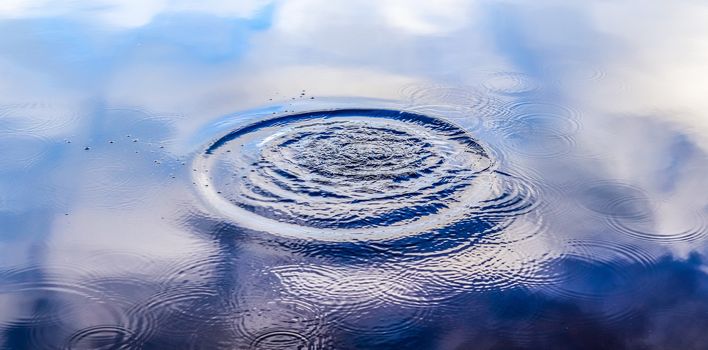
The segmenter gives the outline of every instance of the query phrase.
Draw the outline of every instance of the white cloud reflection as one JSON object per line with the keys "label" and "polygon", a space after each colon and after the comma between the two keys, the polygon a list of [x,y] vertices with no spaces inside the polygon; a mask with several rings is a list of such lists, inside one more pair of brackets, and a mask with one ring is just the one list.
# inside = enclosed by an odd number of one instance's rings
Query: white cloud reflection
{"label": "white cloud reflection", "polygon": [[222,1],[208,0],[204,1],[180,0],[102,0],[86,2],[67,0],[10,0],[0,3],[0,17],[15,18],[65,16],[94,21],[116,27],[129,28],[139,27],[150,23],[154,17],[166,12],[182,12],[203,13],[217,16],[243,18],[251,16],[272,1],[268,0]]}
{"label": "white cloud reflection", "polygon": [[[148,173],[154,168],[152,154],[188,161],[202,145],[189,143],[199,132],[226,132],[219,123],[244,110],[271,104],[281,110],[326,106],[332,97],[354,101],[403,100],[401,89],[412,84],[462,87],[478,93],[495,73],[530,80],[532,93],[504,92],[504,87],[522,83],[505,79],[499,87],[502,93],[485,91],[485,96],[506,106],[531,100],[551,101],[572,107],[582,117],[569,154],[547,158],[508,153],[502,161],[546,186],[545,199],[553,202],[540,223],[519,219],[519,227],[507,232],[509,240],[542,226],[542,237],[509,245],[506,249],[472,250],[468,254],[430,257],[411,270],[404,264],[382,271],[379,266],[319,264],[314,268],[291,262],[289,256],[260,263],[284,282],[289,292],[324,299],[350,295],[355,303],[403,296],[397,301],[425,296],[437,278],[477,283],[477,277],[497,287],[511,281],[533,286],[545,284],[546,263],[559,257],[570,241],[607,241],[614,247],[636,245],[655,257],[668,254],[681,260],[696,252],[706,253],[708,146],[708,6],[700,2],[623,1],[584,3],[557,1],[528,2],[426,1],[345,1],[299,0],[274,3],[273,23],[258,30],[224,27],[243,35],[224,38],[220,43],[238,42],[239,49],[219,57],[192,55],[195,51],[212,52],[213,45],[199,28],[215,19],[252,18],[272,3],[268,1],[0,1],[0,23],[26,36],[4,35],[0,42],[0,96],[2,132],[40,136],[53,146],[21,175],[1,168],[0,214],[21,219],[57,215],[25,242],[1,241],[2,266],[39,264],[84,266],[91,261],[90,273],[105,277],[118,273],[108,252],[153,258],[157,270],[162,262],[208,256],[221,247],[175,219],[189,207],[201,208],[189,194],[189,182],[166,185],[167,174],[134,177],[116,184],[111,175]],[[134,157],[94,159],[82,152],[84,144],[106,144],[110,138],[125,138],[126,132],[117,133],[101,111],[115,107],[131,107],[185,116],[174,120],[165,150],[144,149]],[[180,36],[150,36],[166,28],[146,29],[160,14],[197,14],[190,43]],[[505,119],[484,114],[476,134],[491,145],[503,147]],[[622,204],[624,189],[638,205],[623,217],[608,218],[605,205]],[[22,314],[17,294],[0,298],[3,319],[12,320]],[[467,107],[445,95],[425,101],[429,108],[460,110]],[[81,24],[67,29],[40,26],[41,20],[59,18]],[[49,114],[44,109],[12,107],[39,102],[62,105]],[[316,101],[306,105],[289,104],[304,90]],[[693,240],[668,241],[673,236],[696,230]],[[249,246],[238,253],[259,257],[262,248]],[[584,195],[600,188],[608,191],[608,198]],[[29,19],[37,26],[15,26],[18,19]],[[95,34],[99,45],[83,39],[86,33]],[[129,208],[110,208],[105,203],[125,203]],[[649,219],[632,216],[645,208]],[[458,290],[477,290],[475,285],[461,285]],[[37,259],[37,245],[48,250]],[[214,135],[201,136],[200,141],[208,142]],[[27,120],[43,123],[40,130]],[[618,232],[617,227],[640,232]],[[605,255],[615,252],[603,245]],[[404,270],[408,276],[390,275]],[[95,30],[109,25],[112,31]],[[458,124],[474,125],[460,118]]]}

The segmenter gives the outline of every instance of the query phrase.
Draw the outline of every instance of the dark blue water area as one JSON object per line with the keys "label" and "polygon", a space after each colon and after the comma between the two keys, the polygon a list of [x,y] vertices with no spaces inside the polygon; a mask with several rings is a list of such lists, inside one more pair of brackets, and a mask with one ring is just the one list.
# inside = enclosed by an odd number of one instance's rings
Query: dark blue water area
{"label": "dark blue water area", "polygon": [[23,0],[0,5],[0,349],[707,349],[708,343],[708,135],[705,51],[708,6],[697,2],[622,1],[585,3],[445,0],[368,2],[294,1],[99,1],[88,4]]}

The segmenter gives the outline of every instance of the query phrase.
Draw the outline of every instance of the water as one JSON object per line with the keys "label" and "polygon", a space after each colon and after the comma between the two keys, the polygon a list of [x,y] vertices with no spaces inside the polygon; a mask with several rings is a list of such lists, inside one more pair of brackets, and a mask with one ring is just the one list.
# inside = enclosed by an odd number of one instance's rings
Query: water
{"label": "water", "polygon": [[708,6],[699,2],[597,2],[403,1],[369,2],[296,1],[122,2],[103,0],[91,5],[26,0],[0,5],[0,334],[0,349],[703,349],[708,348],[708,244],[708,135],[705,61]]}

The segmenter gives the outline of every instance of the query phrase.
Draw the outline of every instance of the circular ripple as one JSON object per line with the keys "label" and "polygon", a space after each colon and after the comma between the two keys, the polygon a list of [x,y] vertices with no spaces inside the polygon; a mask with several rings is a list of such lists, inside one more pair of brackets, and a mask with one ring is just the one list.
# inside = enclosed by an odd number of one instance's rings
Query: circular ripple
{"label": "circular ripple", "polygon": [[429,319],[435,297],[419,284],[405,276],[405,272],[393,265],[381,266],[362,269],[340,266],[300,265],[302,266],[284,266],[273,271],[283,284],[288,292],[299,297],[314,301],[328,311],[328,324],[341,330],[355,334],[375,334],[379,336],[391,336],[409,331]]}
{"label": "circular ripple", "polygon": [[529,93],[539,90],[539,86],[533,78],[526,74],[515,72],[498,72],[491,75],[483,84],[485,88],[494,93],[505,95],[513,95]]}
{"label": "circular ripple", "polygon": [[147,299],[135,305],[126,312],[133,328],[141,330],[141,336],[147,338],[166,338],[181,337],[194,331],[195,325],[208,326],[225,326],[232,318],[233,310],[217,289],[204,287],[186,287],[179,290],[173,290],[158,292]]}
{"label": "circular ripple", "polygon": [[571,151],[575,143],[573,136],[580,128],[578,112],[568,107],[551,103],[536,101],[523,101],[514,103],[508,106],[509,114],[504,118],[494,122],[494,127],[502,136],[503,147],[513,152],[531,157],[550,157],[565,154]]}
{"label": "circular ripple", "polygon": [[536,132],[542,133],[565,134],[563,135],[573,134],[580,129],[579,118],[579,112],[569,107],[553,103],[540,101],[519,101],[509,105],[510,114],[509,127],[529,128]]}
{"label": "circular ripple", "polygon": [[606,78],[607,74],[602,68],[594,66],[590,62],[572,61],[567,61],[563,62],[558,62],[544,66],[544,76],[559,85],[568,85],[598,81]]}
{"label": "circular ripple", "polygon": [[236,294],[228,322],[217,326],[200,324],[192,331],[189,349],[212,349],[216,348],[273,350],[278,349],[306,349],[311,350],[332,348],[330,344],[330,338],[325,329],[324,314],[316,307],[302,300],[292,300],[275,296],[261,296]]}
{"label": "circular ripple", "polygon": [[11,132],[23,132],[37,134],[43,134],[50,132],[65,131],[78,121],[79,115],[72,111],[72,106],[40,103],[20,103],[22,104],[0,105],[0,131]]}
{"label": "circular ripple", "polygon": [[653,200],[647,192],[638,187],[618,181],[605,180],[593,183],[578,191],[577,196],[579,204],[606,221],[616,231],[634,238],[665,243],[689,242],[703,239],[708,233],[708,221],[705,214],[698,210],[684,210],[680,212],[672,212],[668,204]]}
{"label": "circular ripple", "polygon": [[133,349],[139,347],[137,335],[128,329],[120,326],[108,326],[95,326],[82,329],[70,337],[69,344],[64,348],[68,350],[95,349],[109,349],[113,350],[122,349]]}
{"label": "circular ripple", "polygon": [[339,266],[303,265],[278,267],[272,271],[284,285],[287,291],[306,297],[328,307],[343,307],[359,309],[370,308],[374,305],[384,302],[403,306],[420,307],[426,306],[425,302],[431,300],[430,296],[397,265],[387,265],[361,269]]}
{"label": "circular ripple", "polygon": [[30,134],[9,133],[7,134],[0,132],[0,149],[2,149],[2,155],[0,158],[0,166],[4,172],[15,171],[21,171],[26,170],[40,163],[47,155],[50,149],[50,144],[48,139]]}
{"label": "circular ripple", "polygon": [[418,278],[421,284],[425,284],[429,293],[434,295],[441,296],[463,290],[488,291],[495,291],[513,288],[520,286],[543,285],[553,282],[555,278],[546,271],[550,262],[559,253],[542,251],[544,244],[531,240],[527,240],[513,243],[499,244],[481,244],[448,256],[426,259],[409,268],[411,274]]}
{"label": "circular ripple", "polygon": [[483,93],[475,89],[467,87],[455,87],[442,85],[420,84],[413,84],[405,86],[401,91],[401,95],[409,102],[405,109],[423,113],[429,115],[464,121],[465,125],[471,128],[475,128],[481,124],[483,118],[503,114],[503,103],[499,100]]}
{"label": "circular ripple", "polygon": [[289,237],[336,241],[367,239],[386,239],[441,229],[466,218],[494,194],[492,160],[482,146],[464,130],[446,121],[417,113],[377,109],[344,109],[312,112],[283,116],[256,122],[233,131],[215,142],[196,158],[194,176],[199,192],[214,209],[245,227]]}
{"label": "circular ripple", "polygon": [[55,349],[57,344],[61,344],[78,330],[98,324],[115,324],[123,322],[122,305],[115,304],[93,286],[82,280],[71,277],[83,271],[67,267],[46,269],[35,266],[3,272],[0,276],[3,282],[0,286],[0,303],[6,316],[0,323],[0,331],[12,328],[28,330],[26,344],[33,349]]}
{"label": "circular ripple", "polygon": [[[664,223],[659,219],[646,216],[620,216],[616,215],[608,217],[609,225],[619,232],[626,234],[632,237],[650,241],[665,243],[670,243],[691,242],[704,239],[708,233],[708,217],[699,211],[689,211],[681,213],[680,220],[674,219],[673,222]],[[662,209],[660,206],[657,211]]]}
{"label": "circular ripple", "polygon": [[615,322],[623,320],[633,316],[638,311],[635,298],[638,291],[646,290],[650,291],[655,289],[653,276],[656,259],[650,252],[645,251],[638,246],[612,242],[588,240],[568,241],[568,250],[561,259],[557,260],[553,269],[555,277],[554,283],[543,286],[542,290],[558,298],[569,300],[588,309],[587,313],[580,322],[596,319]]}
{"label": "circular ripple", "polygon": [[[298,349],[298,345],[303,349],[319,348],[318,344],[320,339],[325,337],[324,329],[325,321],[323,313],[316,307],[301,300],[274,299],[270,300],[258,298],[243,298],[240,306],[236,313],[236,317],[231,327],[235,338],[249,340],[252,349]],[[288,345],[291,347],[282,347]]]}
{"label": "circular ripple", "polygon": [[607,180],[595,182],[578,191],[577,195],[579,203],[585,208],[598,215],[605,218],[616,217],[635,220],[649,220],[653,215],[653,208],[648,195],[644,191],[637,187],[620,182]]}
{"label": "circular ripple", "polygon": [[0,287],[0,297],[7,298],[17,305],[31,305],[44,302],[43,307],[23,309],[14,319],[0,322],[0,326],[4,326],[4,322],[11,324],[23,324],[60,322],[67,319],[79,318],[92,306],[97,318],[102,317],[113,321],[120,312],[114,309],[117,305],[106,305],[104,296],[95,288],[87,284],[83,281],[70,278],[78,270],[67,268],[59,268],[43,270],[37,267],[31,267],[8,271],[0,275],[4,282]]}
{"label": "circular ripple", "polygon": [[301,334],[295,332],[283,331],[274,331],[263,334],[254,340],[251,347],[253,349],[273,350],[278,349],[306,349],[311,348],[309,339]]}

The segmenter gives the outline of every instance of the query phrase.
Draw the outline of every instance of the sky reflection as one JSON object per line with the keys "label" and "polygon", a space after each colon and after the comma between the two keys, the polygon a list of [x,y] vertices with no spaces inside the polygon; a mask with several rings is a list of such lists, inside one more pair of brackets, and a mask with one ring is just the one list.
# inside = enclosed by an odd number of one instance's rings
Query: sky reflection
{"label": "sky reflection", "polygon": [[[624,1],[587,3],[498,1],[201,1],[99,1],[84,5],[72,1],[20,0],[0,3],[0,208],[0,349],[148,348],[369,349],[380,348],[479,349],[702,349],[708,347],[708,268],[705,261],[708,230],[708,141],[707,96],[708,5],[693,1],[678,3]],[[495,162],[486,180],[488,199],[471,205],[476,214],[425,232],[387,239],[323,240],[247,229],[252,226],[214,210],[200,195],[194,173],[210,177],[195,166],[207,147],[229,132],[267,118],[335,108],[395,109],[450,121],[472,135]]]}

